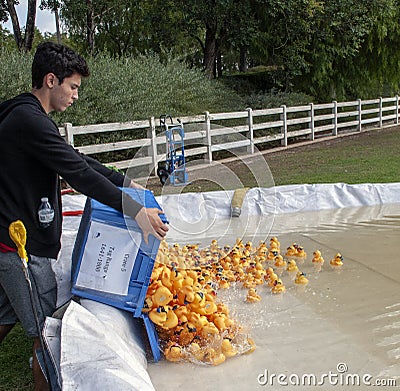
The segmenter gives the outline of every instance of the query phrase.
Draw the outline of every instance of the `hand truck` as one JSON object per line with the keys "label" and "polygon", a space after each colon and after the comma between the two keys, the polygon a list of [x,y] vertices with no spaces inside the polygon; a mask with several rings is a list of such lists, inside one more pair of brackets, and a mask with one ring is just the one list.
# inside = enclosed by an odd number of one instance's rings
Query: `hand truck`
{"label": "hand truck", "polygon": [[167,184],[171,184],[175,186],[180,185],[184,185],[188,183],[188,176],[186,168],[184,149],[184,130],[183,125],[180,119],[177,119],[177,123],[173,123],[172,117],[169,115],[162,115],[160,118],[160,126],[161,130],[165,131],[166,139],[166,160],[164,164],[160,163],[158,165],[157,174],[162,185]]}

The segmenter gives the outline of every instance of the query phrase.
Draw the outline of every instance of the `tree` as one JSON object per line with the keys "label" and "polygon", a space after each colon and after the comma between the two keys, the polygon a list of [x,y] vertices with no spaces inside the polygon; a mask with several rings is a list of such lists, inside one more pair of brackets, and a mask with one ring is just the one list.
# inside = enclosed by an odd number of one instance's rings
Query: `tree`
{"label": "tree", "polygon": [[[123,5],[127,2],[121,1],[117,3],[111,0],[97,0],[94,2],[91,0],[66,0],[61,7],[61,17],[66,23],[70,35],[74,37],[76,41],[82,45],[90,54],[94,54],[96,49],[96,41],[97,37],[101,32],[103,28],[103,18],[115,7]],[[121,15],[117,13],[114,20],[115,23],[119,23]]]}
{"label": "tree", "polygon": [[53,13],[54,13],[55,18],[56,32],[57,41],[60,45],[62,43],[60,27],[60,23],[59,10],[61,5],[59,0],[42,0],[40,6],[40,10],[48,9]]}
{"label": "tree", "polygon": [[199,43],[203,54],[203,68],[205,73],[210,77],[215,77],[217,74],[217,64],[219,64],[219,74],[222,74],[222,59],[223,49],[231,45],[235,42],[239,48],[248,43],[248,34],[254,23],[254,15],[249,11],[251,2],[250,0],[186,0],[179,0],[174,2],[176,7],[180,9],[183,15],[183,27],[187,32],[191,36]]}
{"label": "tree", "polygon": [[[2,16],[2,20],[7,21],[9,17],[12,23],[13,29],[14,38],[18,49],[22,51],[29,52],[32,48],[35,32],[36,10],[37,0],[28,0],[27,15],[24,37],[23,36],[15,6],[19,4],[18,0],[5,0],[7,1],[2,1],[0,9],[0,16]],[[4,15],[6,10],[6,16]]]}
{"label": "tree", "polygon": [[[324,100],[345,98],[350,91],[349,86],[353,84],[353,92],[355,87],[354,82],[372,84],[368,79],[365,66],[371,68],[375,66],[359,54],[362,49],[365,55],[371,56],[371,53],[367,54],[368,45],[374,45],[374,50],[381,51],[382,46],[386,47],[387,43],[383,42],[384,34],[378,37],[377,31],[387,31],[388,26],[392,25],[391,31],[398,33],[396,17],[390,17],[394,8],[398,9],[397,0],[336,0],[324,2],[321,11],[316,15],[315,28],[309,45],[309,49],[305,58],[309,66],[307,70],[301,77],[302,86],[307,92]],[[356,68],[363,63],[364,72]]]}

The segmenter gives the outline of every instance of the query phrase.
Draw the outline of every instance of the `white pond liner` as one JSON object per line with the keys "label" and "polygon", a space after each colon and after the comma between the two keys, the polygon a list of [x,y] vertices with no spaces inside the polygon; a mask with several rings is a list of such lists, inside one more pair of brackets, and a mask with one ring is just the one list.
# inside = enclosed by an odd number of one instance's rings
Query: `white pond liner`
{"label": "white pond liner", "polygon": [[[199,243],[207,247],[214,238],[222,245],[232,245],[238,236],[257,244],[273,235],[278,237],[282,250],[294,242],[303,246],[309,256],[299,266],[310,281],[305,289],[299,289],[285,272],[280,276],[287,289],[284,295],[272,296],[266,285],[256,289],[262,298],[259,303],[245,304],[246,291],[236,285],[225,291],[220,290],[219,295],[230,308],[233,317],[248,329],[258,348],[251,354],[234,357],[215,367],[161,361],[147,364],[143,346],[143,330],[129,313],[85,299],[81,305],[74,303],[69,306],[61,321],[52,320],[55,325],[50,334],[62,329],[58,353],[64,390],[174,390],[185,387],[192,391],[203,390],[310,389],[310,385],[317,385],[326,389],[351,385],[358,389],[365,389],[368,383],[400,384],[400,183],[351,185],[336,184],[283,186],[266,189],[250,189],[245,198],[240,218],[230,218],[230,201],[234,192],[189,193],[156,197],[171,223],[167,243]],[[80,217],[65,217],[61,253],[55,267],[59,282],[59,305],[70,297],[70,257],[79,223]],[[85,201],[84,196],[63,196],[64,210],[82,209]],[[312,254],[318,248],[326,260],[321,270],[314,269],[311,260]],[[344,265],[340,272],[331,268],[329,262],[338,251],[344,256]]]}

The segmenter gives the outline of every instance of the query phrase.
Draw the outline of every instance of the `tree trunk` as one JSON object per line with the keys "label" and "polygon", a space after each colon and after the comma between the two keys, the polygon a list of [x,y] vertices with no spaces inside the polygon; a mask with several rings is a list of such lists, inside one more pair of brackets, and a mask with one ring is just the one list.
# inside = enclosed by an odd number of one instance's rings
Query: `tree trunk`
{"label": "tree trunk", "polygon": [[220,39],[217,40],[216,51],[216,70],[213,76],[222,77],[223,73],[222,64],[222,56]]}
{"label": "tree trunk", "polygon": [[34,37],[35,29],[36,14],[37,2],[36,0],[28,0],[27,19],[25,31],[25,39],[24,48],[25,52],[29,52],[32,48],[33,41]]}
{"label": "tree trunk", "polygon": [[14,38],[17,46],[19,50],[21,50],[23,45],[23,43],[21,31],[17,13],[16,12],[13,0],[7,0],[7,8],[12,22]]}
{"label": "tree trunk", "polygon": [[206,33],[204,49],[204,58],[203,62],[204,70],[206,74],[209,78],[213,77],[215,73],[216,53],[216,27],[206,24]]}
{"label": "tree trunk", "polygon": [[87,10],[86,18],[87,26],[86,25],[87,31],[87,39],[88,49],[89,53],[94,54],[94,13],[92,0],[86,0]]}
{"label": "tree trunk", "polygon": [[241,48],[240,46],[239,63],[239,72],[246,72],[248,67],[247,64],[247,59],[246,52],[247,52],[246,48],[242,46]]}
{"label": "tree trunk", "polygon": [[57,5],[55,3],[53,11],[55,16],[56,32],[57,40],[58,44],[61,44],[62,42],[60,28],[59,14]]}

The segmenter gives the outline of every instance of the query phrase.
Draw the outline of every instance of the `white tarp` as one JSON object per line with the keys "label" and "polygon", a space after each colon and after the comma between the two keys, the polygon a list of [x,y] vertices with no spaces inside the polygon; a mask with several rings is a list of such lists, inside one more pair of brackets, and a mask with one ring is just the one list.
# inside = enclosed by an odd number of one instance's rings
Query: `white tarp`
{"label": "white tarp", "polygon": [[[172,364],[163,362],[149,365],[151,382],[146,370],[146,362],[142,345],[142,332],[133,326],[132,314],[84,299],[86,309],[73,302],[62,319],[61,344],[61,371],[64,390],[152,390],[154,385],[157,390],[174,390],[178,387],[189,387],[193,390],[234,389],[255,389],[254,377],[270,362],[281,362],[272,369],[307,371],[308,363],[312,362],[316,371],[325,369],[321,364],[324,357],[331,357],[329,365],[339,360],[347,345],[352,353],[343,358],[357,370],[371,371],[374,366],[383,374],[393,375],[399,368],[400,353],[392,352],[392,360],[390,365],[372,351],[365,355],[364,351],[372,348],[359,343],[357,335],[351,327],[345,332],[336,326],[334,313],[321,315],[317,308],[324,305],[324,286],[330,282],[322,278],[317,281],[311,298],[321,295],[320,303],[311,303],[310,297],[300,296],[290,289],[280,303],[275,301],[268,305],[263,300],[258,309],[258,320],[244,317],[244,321],[253,328],[258,348],[252,355],[233,359],[216,368]],[[348,234],[355,227],[374,227],[372,222],[385,220],[388,215],[400,215],[400,183],[350,185],[332,184],[283,186],[265,189],[250,189],[244,201],[240,218],[230,218],[230,202],[234,191],[164,195],[156,197],[170,221],[170,229],[167,239],[169,243],[187,243],[200,242],[207,246],[213,238],[234,242],[237,236],[265,240],[270,233],[285,235],[285,239],[299,242],[299,238],[311,245],[320,246],[331,252],[338,248],[344,252],[348,246],[353,270],[357,270],[357,264],[365,262],[356,254],[369,254],[363,247],[349,248],[354,244]],[[70,298],[70,257],[79,223],[79,217],[65,217],[61,255],[55,266],[59,282],[60,304]],[[351,278],[367,277],[374,266],[368,260],[353,277],[349,274],[341,287],[330,286],[349,295],[350,303],[346,311],[354,311],[357,306],[351,298],[356,292],[352,291]],[[389,295],[399,290],[398,277],[379,289],[384,297],[383,306],[400,309],[400,302]],[[85,201],[84,196],[63,196],[64,209],[82,209]],[[386,278],[397,268],[385,261],[375,281]],[[387,228],[391,228],[395,236],[400,230],[384,223],[378,227],[384,238],[391,236]],[[371,254],[377,251],[371,241],[375,232],[367,231],[359,237],[372,245]],[[288,335],[282,339],[278,329],[272,327],[271,321],[281,325],[282,333],[295,332],[298,336]],[[370,313],[362,313],[361,317],[365,322],[372,317]],[[237,304],[238,317],[249,308],[241,310],[242,304]],[[356,358],[364,355],[365,360],[364,368]],[[400,340],[395,335],[393,341],[395,349]],[[301,348],[297,344],[301,341],[309,345]],[[383,252],[382,240],[376,242]],[[367,289],[368,284],[360,284],[361,289]],[[339,317],[347,328],[346,318]],[[383,308],[380,315],[391,312]],[[386,243],[393,246],[393,242],[387,239]],[[204,377],[213,382],[204,383]],[[336,243],[328,243],[330,237]],[[343,317],[353,314],[344,312]]]}

